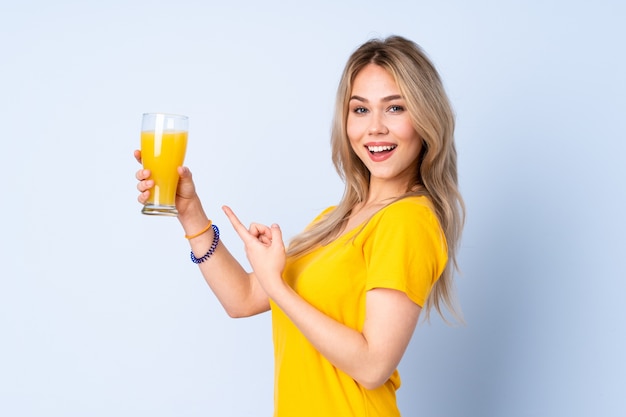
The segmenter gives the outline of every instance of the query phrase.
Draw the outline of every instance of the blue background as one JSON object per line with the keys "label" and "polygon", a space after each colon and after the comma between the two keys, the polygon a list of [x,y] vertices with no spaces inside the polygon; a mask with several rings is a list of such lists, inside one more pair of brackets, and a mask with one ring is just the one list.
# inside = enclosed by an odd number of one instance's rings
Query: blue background
{"label": "blue background", "polygon": [[330,163],[329,134],[336,86],[346,59],[357,46],[371,37],[401,34],[421,44],[438,67],[456,111],[460,182],[468,209],[457,286],[467,325],[449,328],[438,317],[419,326],[400,367],[403,384],[397,395],[405,417],[626,416],[626,353],[625,186],[626,59],[624,53],[626,9],[621,1],[318,1],[314,2],[120,1],[4,1],[0,7],[0,119],[2,126],[0,248],[0,416],[270,416],[272,408],[272,352],[269,314],[245,320],[229,320],[188,258],[188,246],[175,219],[142,217],[136,197],[132,151],[138,147],[141,113],[157,111],[180,113],[190,116],[190,139],[187,158],[210,216],[221,226],[224,243],[245,263],[242,246],[219,208],[229,203],[244,222],[278,222],[287,237],[295,235],[322,209],[339,201],[343,188]]}

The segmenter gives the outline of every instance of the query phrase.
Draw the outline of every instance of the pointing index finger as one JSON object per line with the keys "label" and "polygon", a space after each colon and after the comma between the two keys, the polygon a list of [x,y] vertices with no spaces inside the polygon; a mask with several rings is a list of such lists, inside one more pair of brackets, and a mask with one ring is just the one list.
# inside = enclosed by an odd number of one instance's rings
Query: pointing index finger
{"label": "pointing index finger", "polygon": [[249,237],[249,233],[247,229],[241,222],[229,206],[223,206],[222,208],[232,225],[235,230],[242,239],[245,239]]}

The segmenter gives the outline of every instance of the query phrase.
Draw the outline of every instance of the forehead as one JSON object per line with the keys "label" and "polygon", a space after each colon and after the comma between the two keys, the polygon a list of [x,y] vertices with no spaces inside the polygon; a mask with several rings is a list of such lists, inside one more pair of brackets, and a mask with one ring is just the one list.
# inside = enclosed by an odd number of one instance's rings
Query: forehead
{"label": "forehead", "polygon": [[386,96],[390,94],[399,94],[399,88],[393,76],[387,69],[375,64],[368,64],[356,74],[352,86],[352,94],[361,95],[377,95]]}

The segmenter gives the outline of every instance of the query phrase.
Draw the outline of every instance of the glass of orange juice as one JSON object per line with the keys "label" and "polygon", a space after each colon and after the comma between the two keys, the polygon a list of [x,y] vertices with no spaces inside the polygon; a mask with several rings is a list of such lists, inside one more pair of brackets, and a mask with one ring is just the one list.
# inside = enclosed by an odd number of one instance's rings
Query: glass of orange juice
{"label": "glass of orange juice", "polygon": [[186,151],[188,134],[188,116],[161,113],[144,113],[142,119],[141,142],[141,153],[143,168],[151,170],[151,178],[156,183],[150,191],[150,197],[142,209],[142,213],[148,215],[157,215],[174,216],[178,215],[175,205],[176,191],[179,178],[177,168],[183,164]]}

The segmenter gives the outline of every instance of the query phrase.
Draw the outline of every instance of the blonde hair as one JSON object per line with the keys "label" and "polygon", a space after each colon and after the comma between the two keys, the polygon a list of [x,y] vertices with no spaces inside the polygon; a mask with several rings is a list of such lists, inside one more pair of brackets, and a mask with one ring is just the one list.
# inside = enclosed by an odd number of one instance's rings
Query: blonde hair
{"label": "blonde hair", "polygon": [[442,275],[433,287],[424,307],[426,320],[434,307],[444,320],[443,305],[457,320],[462,322],[462,317],[454,298],[453,273],[458,268],[456,253],[464,221],[465,207],[458,188],[457,169],[457,155],[454,142],[454,114],[436,69],[420,47],[411,41],[399,36],[392,36],[385,39],[373,39],[360,46],[350,57],[346,65],[339,84],[336,99],[336,105],[331,137],[332,157],[335,168],[345,184],[344,194],[338,206],[305,231],[293,238],[288,248],[288,256],[300,256],[320,245],[327,244],[335,238],[346,223],[355,205],[365,201],[368,195],[370,174],[367,168],[351,148],[346,129],[349,101],[355,76],[368,64],[378,65],[387,70],[394,78],[406,103],[414,128],[423,141],[423,150],[418,162],[417,174],[413,183],[409,184],[406,193],[395,200],[415,195],[427,196],[431,200],[447,241],[449,261]]}

